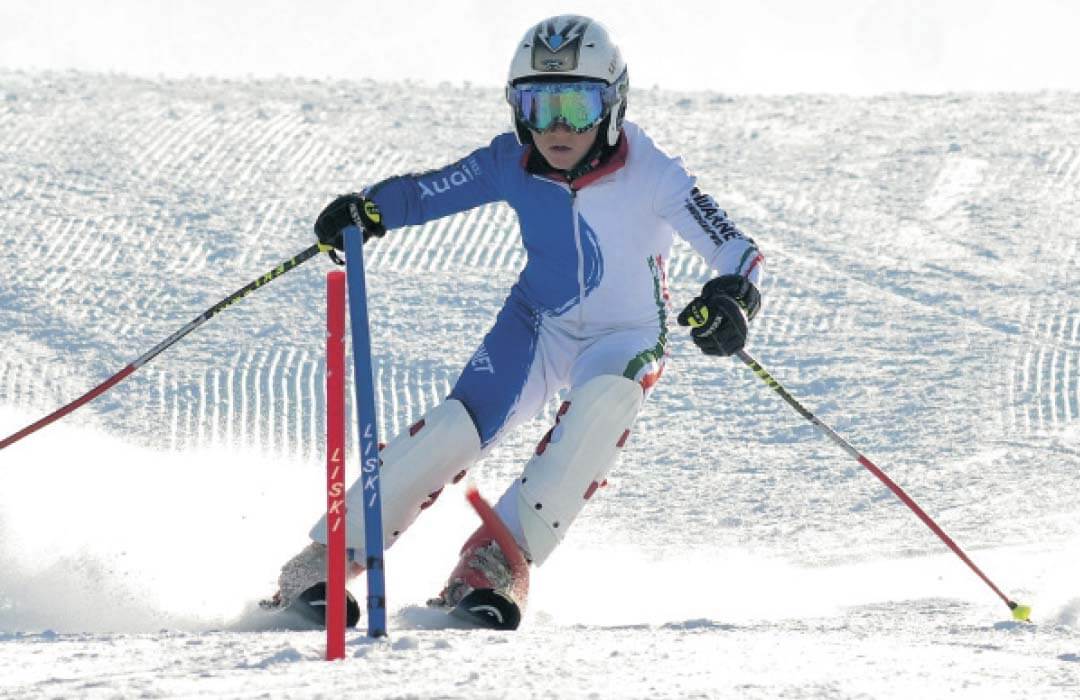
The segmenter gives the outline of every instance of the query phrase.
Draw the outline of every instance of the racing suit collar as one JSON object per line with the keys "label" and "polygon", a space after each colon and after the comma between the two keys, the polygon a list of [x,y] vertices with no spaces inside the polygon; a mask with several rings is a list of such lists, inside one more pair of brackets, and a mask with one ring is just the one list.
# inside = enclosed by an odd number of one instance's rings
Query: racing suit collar
{"label": "racing suit collar", "polygon": [[614,147],[600,148],[598,153],[590,153],[583,162],[572,171],[563,171],[552,168],[532,143],[527,147],[522,159],[522,167],[528,172],[559,182],[569,184],[572,189],[578,190],[620,169],[625,165],[628,154],[628,143],[625,132],[620,132],[619,140]]}

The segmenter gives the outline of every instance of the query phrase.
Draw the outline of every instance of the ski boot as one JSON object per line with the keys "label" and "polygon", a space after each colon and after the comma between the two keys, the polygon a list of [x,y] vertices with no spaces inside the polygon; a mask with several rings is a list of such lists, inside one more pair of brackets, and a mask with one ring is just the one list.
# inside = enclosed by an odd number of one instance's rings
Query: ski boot
{"label": "ski boot", "polygon": [[[314,625],[325,626],[326,602],[327,546],[313,541],[283,566],[278,581],[279,590],[269,599],[259,604],[265,609],[290,610]],[[350,592],[346,589],[346,626],[355,627],[359,620],[360,610],[358,603]],[[353,578],[363,572],[363,567],[350,561],[347,571],[347,578]]]}
{"label": "ski boot", "polygon": [[484,524],[466,542],[462,548],[459,562],[450,575],[447,583],[439,595],[426,602],[431,607],[443,608],[453,616],[477,626],[503,630],[515,630],[519,625],[527,599],[529,579],[527,562],[518,547],[507,556],[488,527]]}

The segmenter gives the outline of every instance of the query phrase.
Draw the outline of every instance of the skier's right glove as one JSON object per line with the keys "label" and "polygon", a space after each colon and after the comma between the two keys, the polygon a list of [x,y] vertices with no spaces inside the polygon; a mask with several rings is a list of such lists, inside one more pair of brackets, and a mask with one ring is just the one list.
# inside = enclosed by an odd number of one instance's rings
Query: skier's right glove
{"label": "skier's right glove", "polygon": [[745,347],[748,333],[748,323],[759,311],[761,300],[760,294],[754,284],[741,275],[730,274],[718,277],[705,284],[700,295],[689,303],[679,315],[677,321],[679,325],[692,327],[691,335],[693,342],[707,355],[730,356]]}
{"label": "skier's right glove", "polygon": [[322,210],[314,225],[315,233],[321,243],[332,246],[338,250],[344,251],[343,230],[349,226],[355,226],[361,230],[365,244],[372,236],[381,237],[385,235],[386,229],[381,220],[382,216],[376,204],[359,193],[340,195]]}

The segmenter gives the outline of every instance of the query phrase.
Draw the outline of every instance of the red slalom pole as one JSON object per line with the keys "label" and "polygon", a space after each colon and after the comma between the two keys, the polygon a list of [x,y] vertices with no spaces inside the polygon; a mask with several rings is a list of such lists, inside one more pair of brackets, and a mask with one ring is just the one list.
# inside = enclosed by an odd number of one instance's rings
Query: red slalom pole
{"label": "red slalom pole", "polygon": [[346,508],[344,495],[345,445],[345,300],[346,276],[344,272],[335,270],[327,273],[327,366],[326,370],[327,482],[327,529],[328,535],[326,609],[326,660],[344,659],[345,653],[346,604],[345,599],[346,564]]}
{"label": "red slalom pole", "polygon": [[843,438],[806,408],[797,400],[754,358],[741,349],[735,354],[760,378],[793,408],[882,482],[951,550],[1009,607],[1015,620],[1029,621],[1030,606],[1018,604],[1003,593],[982,571],[955,542],[902,488],[893,481],[879,468]]}

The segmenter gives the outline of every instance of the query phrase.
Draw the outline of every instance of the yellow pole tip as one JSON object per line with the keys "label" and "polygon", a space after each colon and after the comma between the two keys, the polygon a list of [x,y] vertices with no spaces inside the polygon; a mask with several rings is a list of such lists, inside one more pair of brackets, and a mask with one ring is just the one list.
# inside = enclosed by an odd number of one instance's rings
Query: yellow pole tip
{"label": "yellow pole tip", "polygon": [[1012,615],[1015,620],[1028,622],[1031,611],[1031,607],[1026,605],[1016,605],[1012,610]]}

